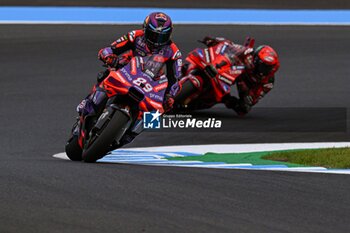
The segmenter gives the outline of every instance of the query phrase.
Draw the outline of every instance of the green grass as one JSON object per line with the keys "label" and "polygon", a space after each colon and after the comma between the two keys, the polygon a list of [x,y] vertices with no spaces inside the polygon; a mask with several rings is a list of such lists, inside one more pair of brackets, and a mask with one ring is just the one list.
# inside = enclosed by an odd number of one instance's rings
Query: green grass
{"label": "green grass", "polygon": [[285,165],[289,167],[316,166],[320,166],[330,168],[350,168],[350,147],[345,148],[317,149],[293,150],[266,152],[236,153],[212,153],[210,152],[199,156],[177,157],[167,159],[170,160],[179,160],[186,161],[193,160],[207,162],[215,162],[238,163],[250,163],[254,165]]}
{"label": "green grass", "polygon": [[249,163],[255,165],[285,165],[289,167],[299,167],[304,165],[295,164],[281,161],[275,161],[262,159],[263,156],[266,155],[270,154],[270,152],[261,152],[239,153],[212,153],[210,152],[203,155],[197,156],[180,157],[168,158],[168,160],[177,160],[186,161],[193,160],[207,162],[215,162],[238,163]]}
{"label": "green grass", "polygon": [[267,155],[262,156],[262,159],[278,161],[304,165],[309,166],[321,166],[329,168],[350,168],[350,147],[342,148],[318,149],[313,149],[292,151],[278,152],[272,152]]}

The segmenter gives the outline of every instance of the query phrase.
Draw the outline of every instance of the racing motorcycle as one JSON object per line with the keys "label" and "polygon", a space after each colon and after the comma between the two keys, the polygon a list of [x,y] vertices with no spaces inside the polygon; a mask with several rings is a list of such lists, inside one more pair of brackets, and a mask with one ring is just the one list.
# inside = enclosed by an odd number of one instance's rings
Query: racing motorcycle
{"label": "racing motorcycle", "polygon": [[136,128],[142,127],[142,117],[144,112],[158,111],[161,115],[164,111],[162,103],[165,97],[165,92],[168,84],[168,80],[164,73],[164,58],[160,55],[151,55],[144,57],[133,57],[128,64],[117,70],[111,69],[107,70],[107,77],[100,83],[99,88],[103,89],[107,96],[100,108],[92,114],[81,115],[73,126],[72,131],[65,148],[67,156],[72,160],[77,161],[94,162],[101,158],[121,144],[121,140],[125,137],[127,133]]}
{"label": "racing motorcycle", "polygon": [[[186,63],[184,67],[185,71],[189,66],[191,71],[179,81],[181,88],[179,94],[176,96],[173,111],[186,111],[209,108],[218,103],[222,103],[225,97],[229,95],[231,91],[231,87],[235,84],[237,78],[245,72],[245,66],[236,63],[233,59],[228,57],[220,52],[225,45],[224,44],[216,47],[201,48],[197,48],[190,52],[186,59]],[[254,44],[254,38],[247,38],[245,42],[245,46],[252,48]]]}

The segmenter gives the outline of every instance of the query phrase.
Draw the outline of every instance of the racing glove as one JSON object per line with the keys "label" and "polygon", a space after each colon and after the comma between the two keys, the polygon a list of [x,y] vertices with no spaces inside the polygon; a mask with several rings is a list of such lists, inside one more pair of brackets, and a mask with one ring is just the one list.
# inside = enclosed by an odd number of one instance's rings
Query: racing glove
{"label": "racing glove", "polygon": [[116,68],[117,67],[119,63],[119,59],[117,55],[113,53],[112,49],[110,47],[106,47],[108,48],[101,49],[98,54],[98,59],[99,59],[105,63],[107,65],[112,68]]}

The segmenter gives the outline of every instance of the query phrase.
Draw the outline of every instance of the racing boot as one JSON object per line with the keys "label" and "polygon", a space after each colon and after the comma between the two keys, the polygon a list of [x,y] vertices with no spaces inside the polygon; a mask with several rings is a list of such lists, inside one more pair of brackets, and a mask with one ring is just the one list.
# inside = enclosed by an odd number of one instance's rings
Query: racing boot
{"label": "racing boot", "polygon": [[80,116],[94,115],[99,112],[106,102],[108,97],[107,96],[104,89],[103,89],[99,87],[95,87],[93,92],[84,99],[81,102],[77,107],[77,112],[78,112]]}
{"label": "racing boot", "polygon": [[79,114],[79,116],[84,118],[84,127],[87,132],[89,132],[96,122],[97,118],[97,117],[103,110],[108,99],[107,94],[106,96],[105,90],[99,87],[96,87],[92,93],[83,100],[82,101],[77,107],[77,111]]}

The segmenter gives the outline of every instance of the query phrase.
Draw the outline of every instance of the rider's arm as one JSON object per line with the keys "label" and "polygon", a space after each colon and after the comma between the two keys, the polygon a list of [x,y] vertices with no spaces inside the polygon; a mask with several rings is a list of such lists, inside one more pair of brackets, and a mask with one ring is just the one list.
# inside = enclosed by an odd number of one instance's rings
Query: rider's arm
{"label": "rider's arm", "polygon": [[271,77],[267,77],[263,78],[261,82],[257,84],[252,86],[249,90],[246,90],[240,91],[239,84],[238,87],[241,104],[241,109],[245,114],[249,112],[252,106],[253,106],[259,102],[265,95],[273,89],[274,85],[274,76],[269,76]]}
{"label": "rider's arm", "polygon": [[166,65],[167,70],[168,86],[166,90],[166,93],[170,93],[172,96],[176,94],[171,89],[174,85],[178,83],[178,82],[182,76],[182,57],[181,53],[174,43],[173,44],[172,42],[171,47],[173,51],[173,55],[168,61]]}
{"label": "rider's arm", "polygon": [[114,54],[119,55],[129,50],[133,50],[135,46],[135,38],[143,35],[143,30],[136,30],[128,33],[128,34],[121,37],[117,40],[112,43],[111,46],[112,49]]}
{"label": "rider's arm", "polygon": [[270,76],[272,77],[265,77],[260,83],[253,86],[251,88],[247,87],[246,83],[242,81],[237,81],[237,86],[239,94],[239,98],[238,98],[231,96],[226,97],[224,101],[226,107],[231,108],[236,111],[239,115],[244,115],[248,113],[251,109],[251,107],[258,103],[258,101],[264,97],[267,93],[271,91],[274,85],[274,76]]}
{"label": "rider's arm", "polygon": [[171,109],[174,102],[174,97],[178,94],[179,88],[179,82],[178,82],[182,76],[182,62],[181,53],[178,49],[175,44],[171,44],[171,47],[173,51],[174,52],[172,57],[167,61],[166,66],[168,82],[168,84],[167,88],[165,92],[165,99],[163,103],[164,108],[166,112],[170,110]]}
{"label": "rider's arm", "polygon": [[143,32],[142,30],[135,30],[137,31],[132,31],[125,35],[124,35],[112,43],[111,46],[101,49],[98,54],[98,57],[100,60],[108,65],[115,66],[118,61],[118,56],[126,52],[126,51],[133,50],[135,46],[134,42],[136,37],[140,36],[144,33]]}
{"label": "rider's arm", "polygon": [[274,76],[269,76],[271,77],[266,77],[258,84],[249,90],[249,91],[248,95],[244,96],[245,98],[245,103],[250,105],[252,106],[258,103],[259,100],[263,98],[266,94],[272,90],[274,86]]}

